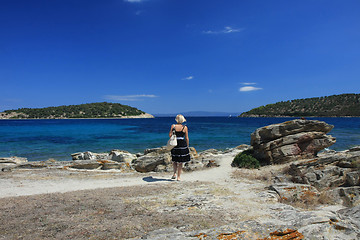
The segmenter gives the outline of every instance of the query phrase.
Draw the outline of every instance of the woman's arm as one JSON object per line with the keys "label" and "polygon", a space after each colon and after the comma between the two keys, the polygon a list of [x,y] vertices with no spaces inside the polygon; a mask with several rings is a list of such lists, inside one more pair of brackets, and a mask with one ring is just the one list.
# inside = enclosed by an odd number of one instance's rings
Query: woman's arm
{"label": "woman's arm", "polygon": [[189,143],[188,130],[187,125],[185,128],[185,139],[187,143],[188,148],[189,147]]}

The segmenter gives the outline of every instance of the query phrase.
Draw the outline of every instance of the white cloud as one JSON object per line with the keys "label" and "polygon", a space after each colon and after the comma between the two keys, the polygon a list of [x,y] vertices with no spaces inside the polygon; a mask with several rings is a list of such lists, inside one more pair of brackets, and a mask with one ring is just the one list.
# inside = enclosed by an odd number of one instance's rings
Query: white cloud
{"label": "white cloud", "polygon": [[223,30],[213,31],[214,30],[203,31],[204,34],[226,34],[240,32],[244,30],[243,28],[233,28],[229,26],[225,26]]}
{"label": "white cloud", "polygon": [[154,95],[147,95],[144,94],[140,95],[126,95],[122,96],[116,95],[108,95],[104,96],[104,100],[105,99],[113,101],[140,101],[145,99],[146,98],[155,98],[158,96]]}
{"label": "white cloud", "polygon": [[249,82],[243,82],[240,84],[247,85],[255,85],[257,83]]}
{"label": "white cloud", "polygon": [[182,79],[183,80],[191,80],[195,77],[193,76],[189,76]]}
{"label": "white cloud", "polygon": [[251,86],[246,86],[242,87],[238,90],[241,92],[245,92],[252,91],[260,90],[263,88],[259,88]]}

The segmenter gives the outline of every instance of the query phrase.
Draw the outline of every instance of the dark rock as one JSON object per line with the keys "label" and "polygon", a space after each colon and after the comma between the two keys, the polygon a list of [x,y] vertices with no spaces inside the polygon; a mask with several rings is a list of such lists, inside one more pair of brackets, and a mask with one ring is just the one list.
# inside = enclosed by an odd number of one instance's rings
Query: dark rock
{"label": "dark rock", "polygon": [[345,207],[346,206],[355,206],[360,204],[360,186],[355,186],[351,187],[347,187],[339,188],[339,193],[342,198],[343,198]]}
{"label": "dark rock", "polygon": [[359,171],[355,171],[346,173],[346,178],[345,176],[346,181],[346,185],[351,186],[356,186],[360,185],[360,171],[358,170]]}
{"label": "dark rock", "polygon": [[360,153],[360,145],[358,146],[356,146],[349,149],[350,152],[359,151]]}
{"label": "dark rock", "polygon": [[11,171],[11,170],[17,166],[19,165],[12,163],[0,163],[0,171],[7,172]]}

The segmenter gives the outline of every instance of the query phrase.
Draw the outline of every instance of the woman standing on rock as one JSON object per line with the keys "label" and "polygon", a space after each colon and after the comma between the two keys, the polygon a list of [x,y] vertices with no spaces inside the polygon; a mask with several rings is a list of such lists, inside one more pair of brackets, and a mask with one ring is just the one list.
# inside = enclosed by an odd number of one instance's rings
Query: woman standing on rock
{"label": "woman standing on rock", "polygon": [[185,162],[186,162],[190,161],[189,144],[188,130],[187,126],[182,125],[186,120],[183,115],[179,114],[180,115],[177,115],[175,119],[177,123],[177,124],[172,125],[169,133],[169,137],[171,137],[173,133],[174,128],[177,139],[177,146],[174,147],[171,151],[171,156],[172,156],[174,175],[173,173],[172,179],[176,179],[180,182],[180,177],[182,170],[184,161]]}

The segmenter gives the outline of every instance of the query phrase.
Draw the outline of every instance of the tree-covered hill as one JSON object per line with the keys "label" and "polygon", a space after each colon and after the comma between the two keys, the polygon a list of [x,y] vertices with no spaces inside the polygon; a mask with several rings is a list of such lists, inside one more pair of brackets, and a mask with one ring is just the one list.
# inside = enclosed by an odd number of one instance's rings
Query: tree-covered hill
{"label": "tree-covered hill", "polygon": [[133,107],[116,103],[111,103],[104,102],[100,103],[93,103],[77,105],[61,106],[56,107],[38,108],[22,108],[15,110],[7,110],[0,114],[0,118],[15,118],[38,119],[45,119],[68,118],[110,118],[133,117],[147,115],[146,113]]}
{"label": "tree-covered hill", "polygon": [[321,97],[291,100],[292,101],[279,102],[274,104],[270,104],[253,109],[247,112],[242,113],[239,117],[279,117],[283,116],[296,117],[308,117],[312,116],[323,117],[331,117],[354,116],[360,116],[360,94],[343,94],[339,95],[336,95]]}

